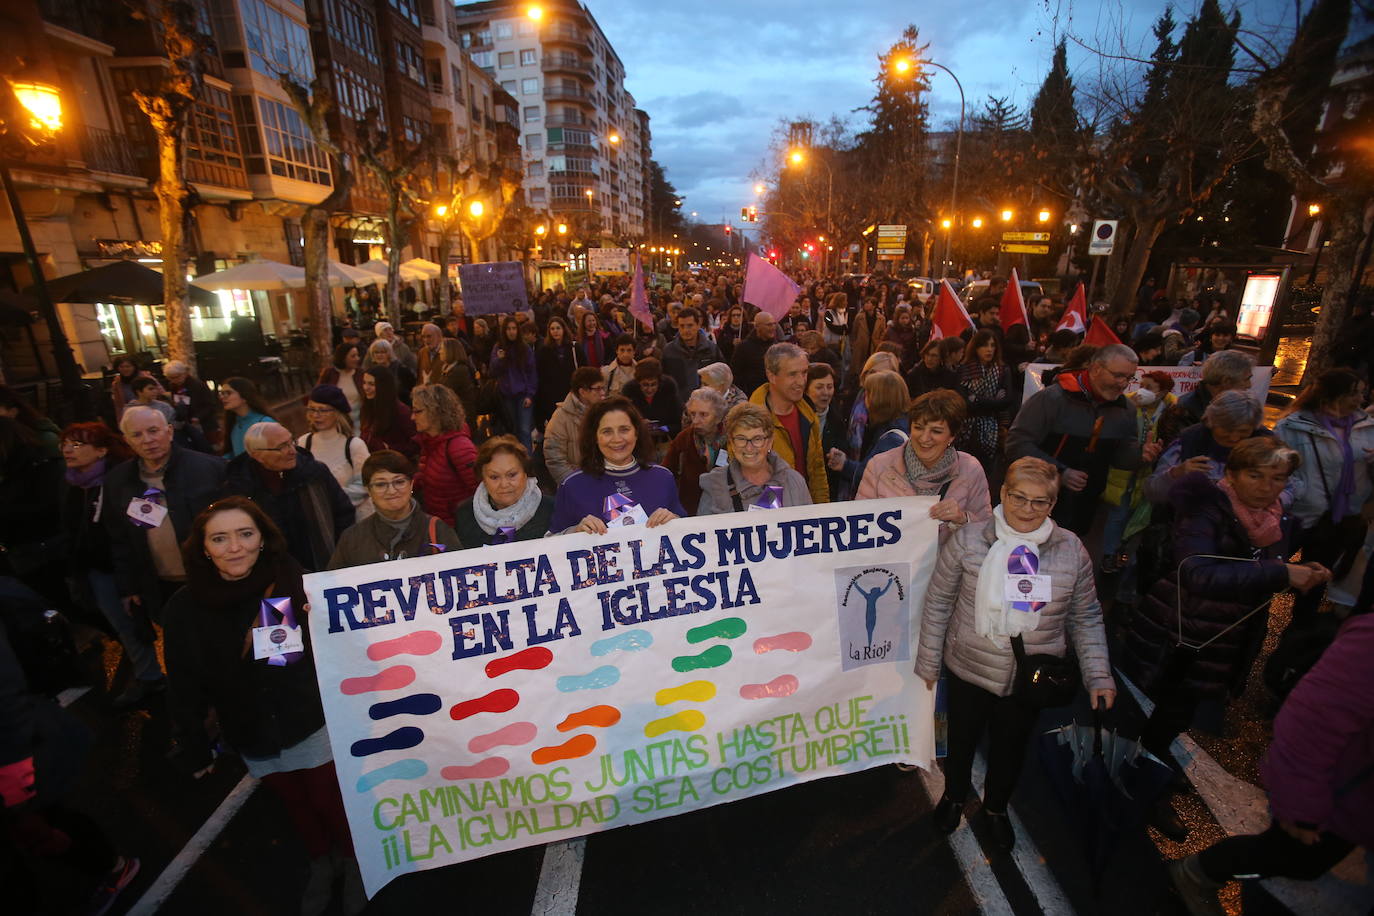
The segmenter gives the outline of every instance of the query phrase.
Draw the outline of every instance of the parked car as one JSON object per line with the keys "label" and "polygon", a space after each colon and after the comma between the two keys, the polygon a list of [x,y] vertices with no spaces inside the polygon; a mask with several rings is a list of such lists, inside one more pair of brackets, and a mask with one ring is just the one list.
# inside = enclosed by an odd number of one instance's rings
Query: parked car
{"label": "parked car", "polygon": [[[988,279],[977,279],[968,284],[960,294],[966,306],[985,294],[990,284]],[[1043,289],[1041,283],[1034,281],[1024,280],[1019,282],[1023,298],[1027,299],[1033,295],[1043,295]]]}

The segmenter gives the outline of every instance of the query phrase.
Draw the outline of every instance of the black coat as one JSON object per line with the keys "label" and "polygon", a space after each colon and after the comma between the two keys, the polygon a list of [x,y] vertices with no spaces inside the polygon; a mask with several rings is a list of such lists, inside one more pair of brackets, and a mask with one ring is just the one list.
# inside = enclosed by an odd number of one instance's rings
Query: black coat
{"label": "black coat", "polygon": [[[1153,586],[1126,627],[1124,667],[1144,690],[1152,690],[1178,651],[1196,651],[1196,656],[1183,675],[1186,689],[1200,697],[1223,695],[1228,689],[1239,666],[1248,663],[1248,650],[1256,635],[1267,626],[1268,612],[1259,612],[1237,626],[1227,629],[1289,584],[1285,558],[1291,525],[1285,516],[1285,538],[1266,548],[1254,548],[1225,494],[1203,474],[1195,472],[1182,477],[1170,492],[1175,513],[1173,569]],[[1179,650],[1179,607],[1182,607],[1182,638],[1191,645],[1208,644],[1200,650]]]}
{"label": "black coat", "polygon": [[560,346],[541,344],[536,351],[537,390],[534,401],[536,422],[546,421],[569,391],[572,372],[579,366],[577,348],[570,343]]}
{"label": "black coat", "polygon": [[750,333],[739,341],[735,346],[731,360],[731,367],[734,377],[734,383],[748,396],[752,396],[755,390],[767,382],[764,360],[765,353],[777,340],[761,340],[756,334]]}
{"label": "black coat", "polygon": [[[455,514],[455,530],[461,543],[465,549],[494,544],[496,536],[487,534],[476,521],[471,498],[458,505]],[[544,537],[547,533],[554,506],[554,498],[546,495],[542,499],[539,507],[529,521],[515,532],[515,541],[533,540]]]}
{"label": "black coat", "polygon": [[228,464],[225,493],[246,496],[262,507],[285,536],[291,556],[307,571],[325,570],[339,538],[355,521],[355,511],[351,501],[339,485],[329,468],[298,446],[296,466],[283,475],[281,492],[273,492],[267,485],[256,461],[247,453],[239,455]]}
{"label": "black coat", "polygon": [[683,408],[675,381],[665,374],[661,377],[659,386],[652,401],[646,401],[638,381],[629,381],[622,392],[650,423],[651,427],[666,426],[669,438],[675,437],[680,432]]}

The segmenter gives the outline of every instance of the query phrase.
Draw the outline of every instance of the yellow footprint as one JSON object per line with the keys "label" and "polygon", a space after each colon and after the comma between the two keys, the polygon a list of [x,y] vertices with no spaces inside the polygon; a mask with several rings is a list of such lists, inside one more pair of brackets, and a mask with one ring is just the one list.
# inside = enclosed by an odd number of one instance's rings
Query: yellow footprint
{"label": "yellow footprint", "polygon": [[647,723],[644,729],[645,737],[653,738],[670,731],[693,731],[698,730],[704,726],[707,720],[704,714],[696,710],[685,710],[676,714]]}
{"label": "yellow footprint", "polygon": [[713,683],[703,680],[697,680],[674,687],[662,689],[656,692],[655,697],[656,704],[662,706],[669,705],[678,701],[704,702],[714,698],[716,694],[716,688]]}

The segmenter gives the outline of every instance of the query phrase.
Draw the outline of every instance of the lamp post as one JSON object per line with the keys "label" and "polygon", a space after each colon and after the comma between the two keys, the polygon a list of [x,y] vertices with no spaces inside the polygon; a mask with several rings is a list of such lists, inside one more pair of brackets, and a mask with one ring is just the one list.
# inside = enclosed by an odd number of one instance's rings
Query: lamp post
{"label": "lamp post", "polygon": [[10,160],[21,160],[28,153],[52,142],[63,125],[60,91],[51,84],[29,80],[9,82],[4,115],[0,123],[0,133],[3,137],[3,148],[0,152],[0,177],[18,232],[38,303],[48,329],[50,342],[64,397],[64,402],[72,408],[77,419],[88,419],[90,411],[77,364],[46,285],[46,281],[10,169]]}
{"label": "lamp post", "polygon": [[[954,80],[960,96],[960,116],[956,133],[956,144],[952,169],[950,215],[951,219],[957,218],[957,201],[959,169],[966,107],[964,90],[957,76],[946,66],[935,61],[927,59],[920,59],[913,62],[899,57],[894,63],[893,68],[899,75],[904,75],[911,71],[913,63],[935,67],[945,72]],[[947,230],[944,259],[947,265],[950,261],[950,256],[952,232]]]}
{"label": "lamp post", "polygon": [[[833,237],[832,216],[833,194],[833,169],[823,158],[816,159],[824,166],[827,172],[827,199],[826,222],[826,235]],[[806,162],[806,155],[799,149],[794,149],[789,155],[790,162],[794,165],[800,166]],[[824,267],[828,269],[828,262]]]}

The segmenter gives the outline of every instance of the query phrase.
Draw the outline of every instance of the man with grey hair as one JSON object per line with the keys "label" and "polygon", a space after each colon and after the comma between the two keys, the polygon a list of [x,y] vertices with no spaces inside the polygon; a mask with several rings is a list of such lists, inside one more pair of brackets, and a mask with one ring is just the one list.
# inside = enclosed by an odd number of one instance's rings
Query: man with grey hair
{"label": "man with grey hair", "polygon": [[1208,405],[1214,398],[1227,391],[1250,391],[1255,361],[1248,355],[1239,350],[1221,350],[1214,353],[1203,362],[1200,382],[1194,390],[1184,395],[1166,410],[1158,425],[1157,438],[1167,447],[1183,430],[1200,422]]}
{"label": "man with grey hair", "polygon": [[419,333],[422,345],[418,358],[418,384],[424,385],[442,383],[441,367],[442,359],[440,349],[444,337],[442,329],[436,324],[431,322],[423,325]]}
{"label": "man with grey hair", "polygon": [[1031,396],[1022,406],[1007,436],[1006,459],[1008,463],[1029,455],[1053,463],[1061,472],[1063,486],[1052,514],[1057,523],[1084,538],[1089,532],[1111,467],[1131,470],[1158,457],[1160,449],[1158,441],[1139,447],[1135,407],[1123,396],[1139,365],[1134,351],[1119,343],[1097,349],[1085,370],[1061,373],[1053,384]]}
{"label": "man with grey hair", "polygon": [[[1220,481],[1231,449],[1247,438],[1273,435],[1262,425],[1263,407],[1249,391],[1232,390],[1223,392],[1213,399],[1204,411],[1202,421],[1187,428],[1166,447],[1145,487],[1146,497],[1159,506],[1166,505],[1174,483],[1190,472],[1203,472],[1214,482]],[[1291,490],[1296,481],[1295,474],[1291,478],[1282,498],[1286,506],[1291,502]]]}
{"label": "man with grey hair", "polygon": [[756,389],[767,380],[764,360],[765,354],[777,341],[777,320],[770,314],[761,310],[753,318],[753,333],[737,342],[731,360],[731,367],[735,377],[735,381],[744,392],[752,397]]}
{"label": "man with grey hair", "polygon": [[226,494],[246,496],[258,504],[281,530],[291,554],[307,572],[325,569],[339,537],[356,519],[352,503],[327,466],[296,445],[290,432],[277,422],[254,423],[244,434],[244,452],[229,462],[225,486]]}
{"label": "man with grey hair", "polygon": [[764,354],[764,364],[767,380],[753,392],[750,401],[767,407],[775,419],[773,451],[806,479],[813,503],[819,504],[831,501],[821,438],[821,429],[814,411],[804,398],[809,362],[804,351],[793,343],[774,343]]}
{"label": "man with grey hair", "polygon": [[[160,411],[144,406],[130,406],[121,417],[120,430],[136,456],[110,469],[105,476],[100,521],[109,537],[114,578],[125,611],[150,635],[147,620],[158,621],[165,601],[185,583],[186,575],[179,544],[189,535],[196,516],[221,495],[226,469],[223,459],[203,454],[175,445],[171,426]],[[161,682],[138,681],[115,701],[118,708],[133,707],[161,688]]]}

